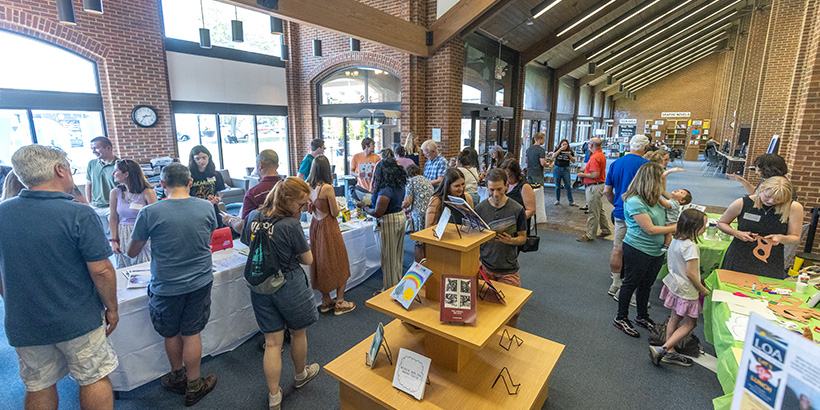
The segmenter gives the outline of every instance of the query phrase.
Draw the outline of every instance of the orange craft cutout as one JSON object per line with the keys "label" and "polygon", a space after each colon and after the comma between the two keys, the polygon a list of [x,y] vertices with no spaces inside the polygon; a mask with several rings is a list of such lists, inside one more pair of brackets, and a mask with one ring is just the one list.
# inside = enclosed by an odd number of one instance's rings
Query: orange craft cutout
{"label": "orange craft cutout", "polygon": [[800,308],[792,306],[782,305],[769,305],[768,308],[785,319],[806,324],[808,323],[810,318],[820,320],[820,313],[816,310],[808,308]]}
{"label": "orange craft cutout", "polygon": [[767,263],[768,259],[770,255],[772,244],[766,240],[761,236],[758,235],[757,238],[758,245],[753,249],[754,256],[765,263]]}

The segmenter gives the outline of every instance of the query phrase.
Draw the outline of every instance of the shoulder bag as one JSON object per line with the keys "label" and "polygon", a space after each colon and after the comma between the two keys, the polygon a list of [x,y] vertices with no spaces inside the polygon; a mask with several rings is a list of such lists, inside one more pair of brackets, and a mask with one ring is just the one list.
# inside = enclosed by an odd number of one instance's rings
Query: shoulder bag
{"label": "shoulder bag", "polygon": [[[244,271],[244,278],[251,291],[258,294],[273,294],[281,288],[286,282],[275,247],[271,238],[275,225],[280,219],[274,219],[266,220],[261,218],[261,211],[254,220],[249,222],[256,226],[251,226],[251,241],[247,260]],[[269,229],[266,224],[270,224]]]}
{"label": "shoulder bag", "polygon": [[537,217],[533,214],[533,222],[535,222],[531,225],[535,228],[535,235],[530,235],[529,229],[527,233],[527,238],[525,244],[520,246],[520,252],[533,252],[538,251],[540,244],[540,238],[537,233]]}

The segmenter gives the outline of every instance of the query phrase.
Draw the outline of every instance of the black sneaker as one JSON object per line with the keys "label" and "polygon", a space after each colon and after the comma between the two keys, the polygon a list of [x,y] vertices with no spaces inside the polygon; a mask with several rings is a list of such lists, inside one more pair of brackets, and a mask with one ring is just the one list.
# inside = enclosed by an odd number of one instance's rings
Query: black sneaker
{"label": "black sneaker", "polygon": [[185,394],[185,406],[189,407],[194,405],[212,391],[217,383],[217,376],[214,374],[210,374],[204,378],[200,377],[200,385],[198,389],[187,388]]}
{"label": "black sneaker", "polygon": [[161,384],[163,388],[172,392],[179,394],[185,394],[187,386],[187,377],[183,369],[178,371],[173,371],[162,376],[161,379]]}
{"label": "black sneaker", "polygon": [[655,323],[651,318],[647,317],[648,318],[636,318],[635,321],[636,324],[647,329],[651,331],[655,328],[656,324]]}
{"label": "black sneaker", "polygon": [[676,352],[670,352],[662,357],[661,360],[663,363],[674,364],[687,367],[691,367],[693,363],[692,359],[691,359]]}
{"label": "black sneaker", "polygon": [[666,351],[663,347],[659,346],[653,346],[649,345],[650,353],[650,357],[652,362],[655,366],[659,366],[660,360],[666,355]]}
{"label": "black sneaker", "polygon": [[629,336],[636,338],[640,338],[640,333],[633,327],[631,323],[627,318],[619,319],[615,318],[613,322],[613,325],[621,330]]}

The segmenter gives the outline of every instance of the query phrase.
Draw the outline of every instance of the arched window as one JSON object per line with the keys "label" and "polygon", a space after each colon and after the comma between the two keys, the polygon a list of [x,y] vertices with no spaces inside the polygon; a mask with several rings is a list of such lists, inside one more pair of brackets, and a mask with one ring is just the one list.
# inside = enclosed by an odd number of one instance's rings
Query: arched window
{"label": "arched window", "polygon": [[400,79],[385,71],[369,67],[353,67],[341,70],[329,76],[319,84],[320,104],[349,104],[370,103],[401,102],[401,88]]}
{"label": "arched window", "polygon": [[320,117],[320,134],[325,141],[326,148],[325,153],[338,174],[350,173],[350,161],[354,155],[362,151],[361,140],[367,137],[374,139],[377,151],[383,148],[393,148],[400,140],[401,80],[386,71],[371,67],[360,66],[347,68],[334,72],[317,83],[318,113]]}
{"label": "arched window", "polygon": [[[67,152],[77,175],[85,174],[87,162],[93,158],[89,145],[90,140],[105,133],[96,64],[92,61],[59,47],[24,36],[0,30],[0,55],[11,56],[0,65],[0,163],[9,164],[12,155],[19,147],[34,143],[57,146]],[[77,182],[84,182],[84,178],[77,178]]]}

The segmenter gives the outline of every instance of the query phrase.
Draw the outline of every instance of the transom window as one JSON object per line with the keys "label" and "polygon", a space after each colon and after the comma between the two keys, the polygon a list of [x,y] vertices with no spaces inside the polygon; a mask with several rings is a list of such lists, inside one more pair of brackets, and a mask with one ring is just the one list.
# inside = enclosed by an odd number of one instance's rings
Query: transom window
{"label": "transom window", "polygon": [[401,102],[400,79],[385,71],[369,67],[353,67],[344,69],[333,74],[321,82],[319,88],[321,99],[321,104],[347,104]]}

